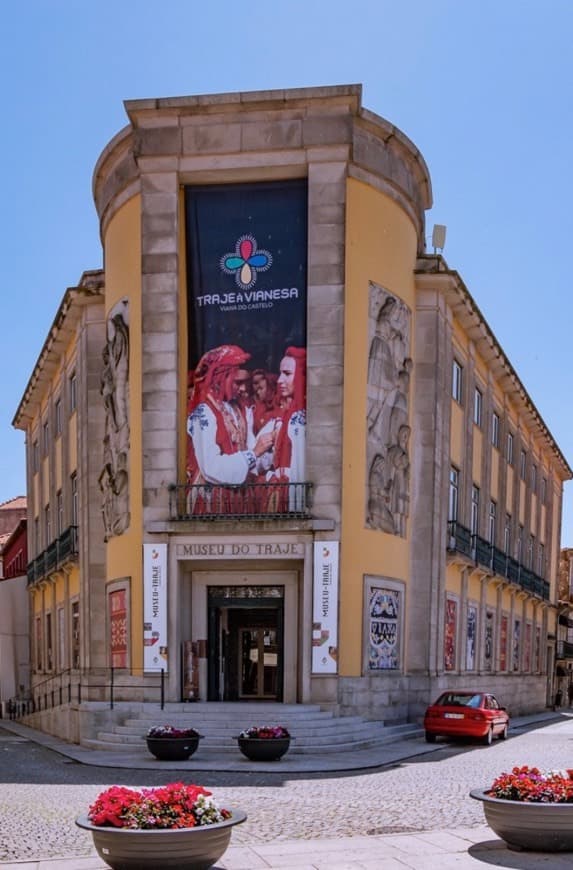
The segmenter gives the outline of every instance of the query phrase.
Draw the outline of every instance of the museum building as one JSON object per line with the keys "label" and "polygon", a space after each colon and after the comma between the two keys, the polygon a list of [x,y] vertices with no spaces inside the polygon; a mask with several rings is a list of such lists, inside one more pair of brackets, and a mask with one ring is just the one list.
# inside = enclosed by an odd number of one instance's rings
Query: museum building
{"label": "museum building", "polygon": [[67,289],[13,421],[26,432],[33,705],[26,710],[37,726],[77,741],[94,736],[113,689],[117,720],[131,703],[243,701],[322,705],[340,715],[358,714],[388,722],[416,721],[441,688],[486,686],[516,712],[542,708],[552,693],[562,488],[572,471],[458,273],[425,247],[425,212],[432,204],[429,173],[420,152],[400,130],[362,106],[360,85],[127,101],[128,124],[103,150],[92,181],[104,255],[104,270],[84,273],[77,287]]}

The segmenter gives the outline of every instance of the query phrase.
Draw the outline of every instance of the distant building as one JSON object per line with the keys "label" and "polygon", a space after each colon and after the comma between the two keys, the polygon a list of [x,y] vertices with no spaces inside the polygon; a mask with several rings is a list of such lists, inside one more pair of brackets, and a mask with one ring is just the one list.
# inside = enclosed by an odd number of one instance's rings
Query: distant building
{"label": "distant building", "polygon": [[78,287],[67,290],[13,422],[26,432],[30,537],[29,589],[33,628],[33,683],[38,686],[69,667],[81,686],[81,702],[35,713],[35,724],[78,741],[94,736],[102,723],[113,669],[115,708],[104,716],[121,719],[132,704],[158,701],[162,671],[168,701],[266,701],[321,704],[342,715],[358,713],[390,722],[419,719],[428,701],[444,687],[489,688],[515,713],[542,708],[552,697],[558,610],[557,581],[563,483],[572,471],[459,274],[425,251],[425,211],[432,205],[429,173],[419,150],[393,125],[363,107],[359,85],[126,102],[129,124],[105,147],[94,172],[94,192],[104,250],[105,271],[85,273]]}
{"label": "distant building", "polygon": [[29,688],[29,649],[30,645],[28,613],[27,570],[26,497],[18,497],[0,505],[0,527],[6,530],[0,536],[0,707],[4,714],[6,702],[13,698],[26,699]]}

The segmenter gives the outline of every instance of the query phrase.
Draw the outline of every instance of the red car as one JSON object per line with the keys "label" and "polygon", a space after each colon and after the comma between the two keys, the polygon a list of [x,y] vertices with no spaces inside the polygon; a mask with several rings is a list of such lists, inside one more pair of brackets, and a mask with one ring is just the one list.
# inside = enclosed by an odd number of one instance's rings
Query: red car
{"label": "red car", "polygon": [[480,739],[485,745],[490,745],[496,735],[501,739],[507,739],[509,724],[509,716],[505,708],[498,703],[494,696],[488,693],[465,691],[447,691],[442,694],[435,703],[427,708],[424,719],[425,736],[427,742],[434,742],[438,736],[453,737],[467,737]]}

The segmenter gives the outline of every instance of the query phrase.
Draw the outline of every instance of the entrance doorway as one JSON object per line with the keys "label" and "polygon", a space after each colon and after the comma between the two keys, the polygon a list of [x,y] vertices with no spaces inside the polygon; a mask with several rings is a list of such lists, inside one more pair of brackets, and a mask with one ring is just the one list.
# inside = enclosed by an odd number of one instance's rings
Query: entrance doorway
{"label": "entrance doorway", "polygon": [[[233,595],[221,596],[225,589],[221,587],[210,587],[208,593],[208,699],[227,701],[241,700],[264,701],[282,701],[284,676],[283,654],[284,640],[284,587],[233,587]],[[237,592],[247,593],[243,598],[237,596]]]}

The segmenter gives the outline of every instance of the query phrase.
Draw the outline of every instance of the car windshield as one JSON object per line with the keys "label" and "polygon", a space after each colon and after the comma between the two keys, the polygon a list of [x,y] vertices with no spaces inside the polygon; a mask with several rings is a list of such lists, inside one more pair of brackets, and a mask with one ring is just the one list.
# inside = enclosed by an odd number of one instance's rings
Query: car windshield
{"label": "car windshield", "polygon": [[439,706],[464,706],[476,708],[480,706],[482,696],[479,694],[462,694],[450,692],[451,693],[444,693],[435,704]]}

